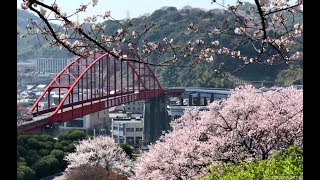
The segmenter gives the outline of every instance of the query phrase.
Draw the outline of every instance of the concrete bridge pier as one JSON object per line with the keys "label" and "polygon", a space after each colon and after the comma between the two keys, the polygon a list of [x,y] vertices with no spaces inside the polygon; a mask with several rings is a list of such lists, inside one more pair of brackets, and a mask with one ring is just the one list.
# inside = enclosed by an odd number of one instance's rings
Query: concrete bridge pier
{"label": "concrete bridge pier", "polygon": [[211,104],[214,100],[214,94],[210,94],[210,102]]}
{"label": "concrete bridge pier", "polygon": [[188,95],[189,102],[189,106],[192,106],[193,104],[192,105],[193,99],[192,95]]}
{"label": "concrete bridge pier", "polygon": [[179,105],[182,106],[183,106],[183,97],[180,96],[179,99]]}
{"label": "concrete bridge pier", "polygon": [[166,95],[161,95],[158,97],[146,100],[144,104],[144,110],[143,114],[144,120],[144,129],[143,133],[144,137],[143,136],[144,145],[147,145],[154,142],[159,138],[163,131],[166,131],[170,129],[168,114],[166,107],[166,103],[167,99]]}
{"label": "concrete bridge pier", "polygon": [[201,98],[200,93],[198,93],[197,92],[196,97],[192,97],[194,96],[190,94],[188,95],[189,101],[189,106],[200,106]]}

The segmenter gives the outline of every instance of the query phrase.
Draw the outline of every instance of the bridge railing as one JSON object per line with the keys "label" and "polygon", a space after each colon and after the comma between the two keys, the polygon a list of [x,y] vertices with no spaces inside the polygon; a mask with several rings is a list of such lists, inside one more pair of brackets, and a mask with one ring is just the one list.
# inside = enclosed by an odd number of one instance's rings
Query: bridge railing
{"label": "bridge railing", "polygon": [[[49,119],[49,123],[65,122],[85,115],[128,102],[156,97],[164,92],[156,77],[147,63],[142,62],[132,54],[127,54],[126,59],[119,60],[112,58],[109,54],[99,51],[85,58],[81,57],[77,58],[65,67],[47,86],[44,91],[29,111],[35,116],[44,115],[48,114]],[[45,108],[40,109],[40,103],[48,104]],[[50,95],[54,92],[55,97]]]}

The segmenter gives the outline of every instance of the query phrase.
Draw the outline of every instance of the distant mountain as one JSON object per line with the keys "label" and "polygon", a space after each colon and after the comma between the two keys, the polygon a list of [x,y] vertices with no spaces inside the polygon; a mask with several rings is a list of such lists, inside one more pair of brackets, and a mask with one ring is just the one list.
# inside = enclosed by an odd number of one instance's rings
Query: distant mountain
{"label": "distant mountain", "polygon": [[17,36],[17,57],[18,61],[22,61],[27,59],[31,59],[41,57],[58,57],[56,58],[65,57],[72,57],[73,55],[67,51],[60,51],[57,47],[53,47],[49,46],[48,42],[44,41],[43,38],[39,37],[35,35],[29,35],[25,38],[20,38],[20,35],[25,35],[27,32],[26,28],[29,23],[30,26],[30,22],[28,20],[33,19],[31,20],[36,20],[37,22],[41,22],[42,20],[37,16],[27,11],[19,9],[17,9],[17,32],[20,32]]}
{"label": "distant mountain", "polygon": [[19,32],[24,31],[22,32],[26,31],[26,28],[25,27],[27,26],[28,22],[27,20],[29,19],[40,20],[40,18],[33,14],[27,11],[19,9],[17,9],[17,28]]}
{"label": "distant mountain", "polygon": [[[196,26],[211,28],[215,27],[225,20],[225,18],[233,16],[230,12],[219,9],[215,9],[207,11],[197,8],[192,8],[187,6],[179,10],[174,7],[165,7],[155,11],[152,14],[129,20],[134,25],[129,29],[134,30],[143,31],[146,24],[156,23],[156,27],[147,32],[143,37],[149,41],[160,41],[165,37],[174,39],[174,43],[181,43],[190,41],[194,41],[199,38],[204,39],[208,42],[218,40],[222,46],[226,46],[231,43],[234,39],[227,35],[221,35],[212,37],[208,35],[189,34],[187,30],[188,24],[192,23]],[[184,68],[162,67],[157,68],[155,72],[164,86],[194,86],[217,87],[223,87],[230,86],[229,81],[216,75],[214,72],[220,62],[224,62],[226,69],[236,69],[240,63],[231,58],[223,56],[218,58],[217,61],[209,63],[204,62],[198,64],[191,68]],[[41,38],[33,37],[29,37],[22,40],[18,39],[18,48],[17,57],[21,59],[41,57],[58,57],[73,56],[65,51],[61,51],[57,48],[50,47],[47,42],[43,42]],[[274,81],[278,74],[287,66],[264,66],[255,64],[251,64],[234,75],[238,78],[254,81],[261,80]],[[26,19],[31,18],[41,20],[27,11],[17,10],[18,21],[17,29],[23,29],[28,23]],[[107,33],[112,34],[120,27],[117,23],[110,21],[105,21]],[[249,45],[240,48],[243,54],[250,54]],[[295,22],[302,22],[302,14],[295,16]],[[149,58],[151,61],[156,62],[158,58],[156,55]],[[169,58],[169,55],[160,57],[163,59]],[[302,51],[302,45],[296,48]],[[189,61],[191,59],[186,57],[185,61]],[[249,13],[243,10],[242,14]],[[245,6],[252,6],[246,3]]]}

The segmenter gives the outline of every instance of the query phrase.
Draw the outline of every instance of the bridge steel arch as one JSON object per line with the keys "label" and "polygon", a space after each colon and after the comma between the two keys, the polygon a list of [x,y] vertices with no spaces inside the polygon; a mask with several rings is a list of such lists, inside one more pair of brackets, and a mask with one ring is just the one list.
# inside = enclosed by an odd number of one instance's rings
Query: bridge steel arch
{"label": "bridge steel arch", "polygon": [[[62,70],[61,70],[47,86],[29,111],[34,117],[30,125],[22,125],[20,129],[24,131],[31,130],[40,126],[48,125],[65,122],[96,112],[112,107],[131,102],[160,96],[164,91],[148,64],[137,61],[134,54],[128,52],[125,59],[119,60],[112,57],[107,53],[101,51],[97,51],[85,58],[81,57],[77,58],[71,62]],[[51,99],[51,94],[55,98]],[[40,120],[36,120],[38,116]],[[39,108],[44,106],[46,108]]]}

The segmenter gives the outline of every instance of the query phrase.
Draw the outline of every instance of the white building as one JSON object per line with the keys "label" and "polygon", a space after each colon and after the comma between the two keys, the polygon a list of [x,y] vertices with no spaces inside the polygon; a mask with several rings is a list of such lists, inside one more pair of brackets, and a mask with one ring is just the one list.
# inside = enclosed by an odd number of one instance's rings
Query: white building
{"label": "white building", "polygon": [[42,92],[43,92],[46,86],[45,84],[40,84],[36,87],[36,91],[41,93]]}
{"label": "white building", "polygon": [[116,143],[126,143],[132,146],[138,146],[142,140],[143,134],[143,119],[137,118],[132,118],[125,117],[121,118],[113,118],[111,121],[111,125],[112,129],[111,132],[112,136]]}
{"label": "white building", "polygon": [[142,113],[143,111],[144,105],[144,101],[134,101],[136,102],[132,102],[125,104],[125,106],[124,107],[126,112],[138,113]]}
{"label": "white building", "polygon": [[109,110],[107,109],[94,113],[92,113],[76,119],[66,122],[62,123],[59,125],[59,129],[62,131],[73,129],[77,129],[86,131],[87,130],[93,130],[93,133],[94,135],[101,134],[105,135],[107,132],[106,128],[107,126],[106,124],[109,117]]}
{"label": "white building", "polygon": [[55,74],[61,71],[64,67],[68,65],[71,60],[74,60],[71,58],[38,58],[36,61],[36,72],[39,73],[53,73]]}
{"label": "white building", "polygon": [[184,113],[184,111],[188,108],[195,108],[200,110],[201,111],[205,111],[209,110],[207,106],[181,106],[171,105],[167,105],[167,109],[168,115],[170,118],[176,118],[181,117]]}
{"label": "white building", "polygon": [[36,66],[35,62],[18,62],[17,65],[17,70],[21,70],[26,69],[34,70],[36,67]]}

